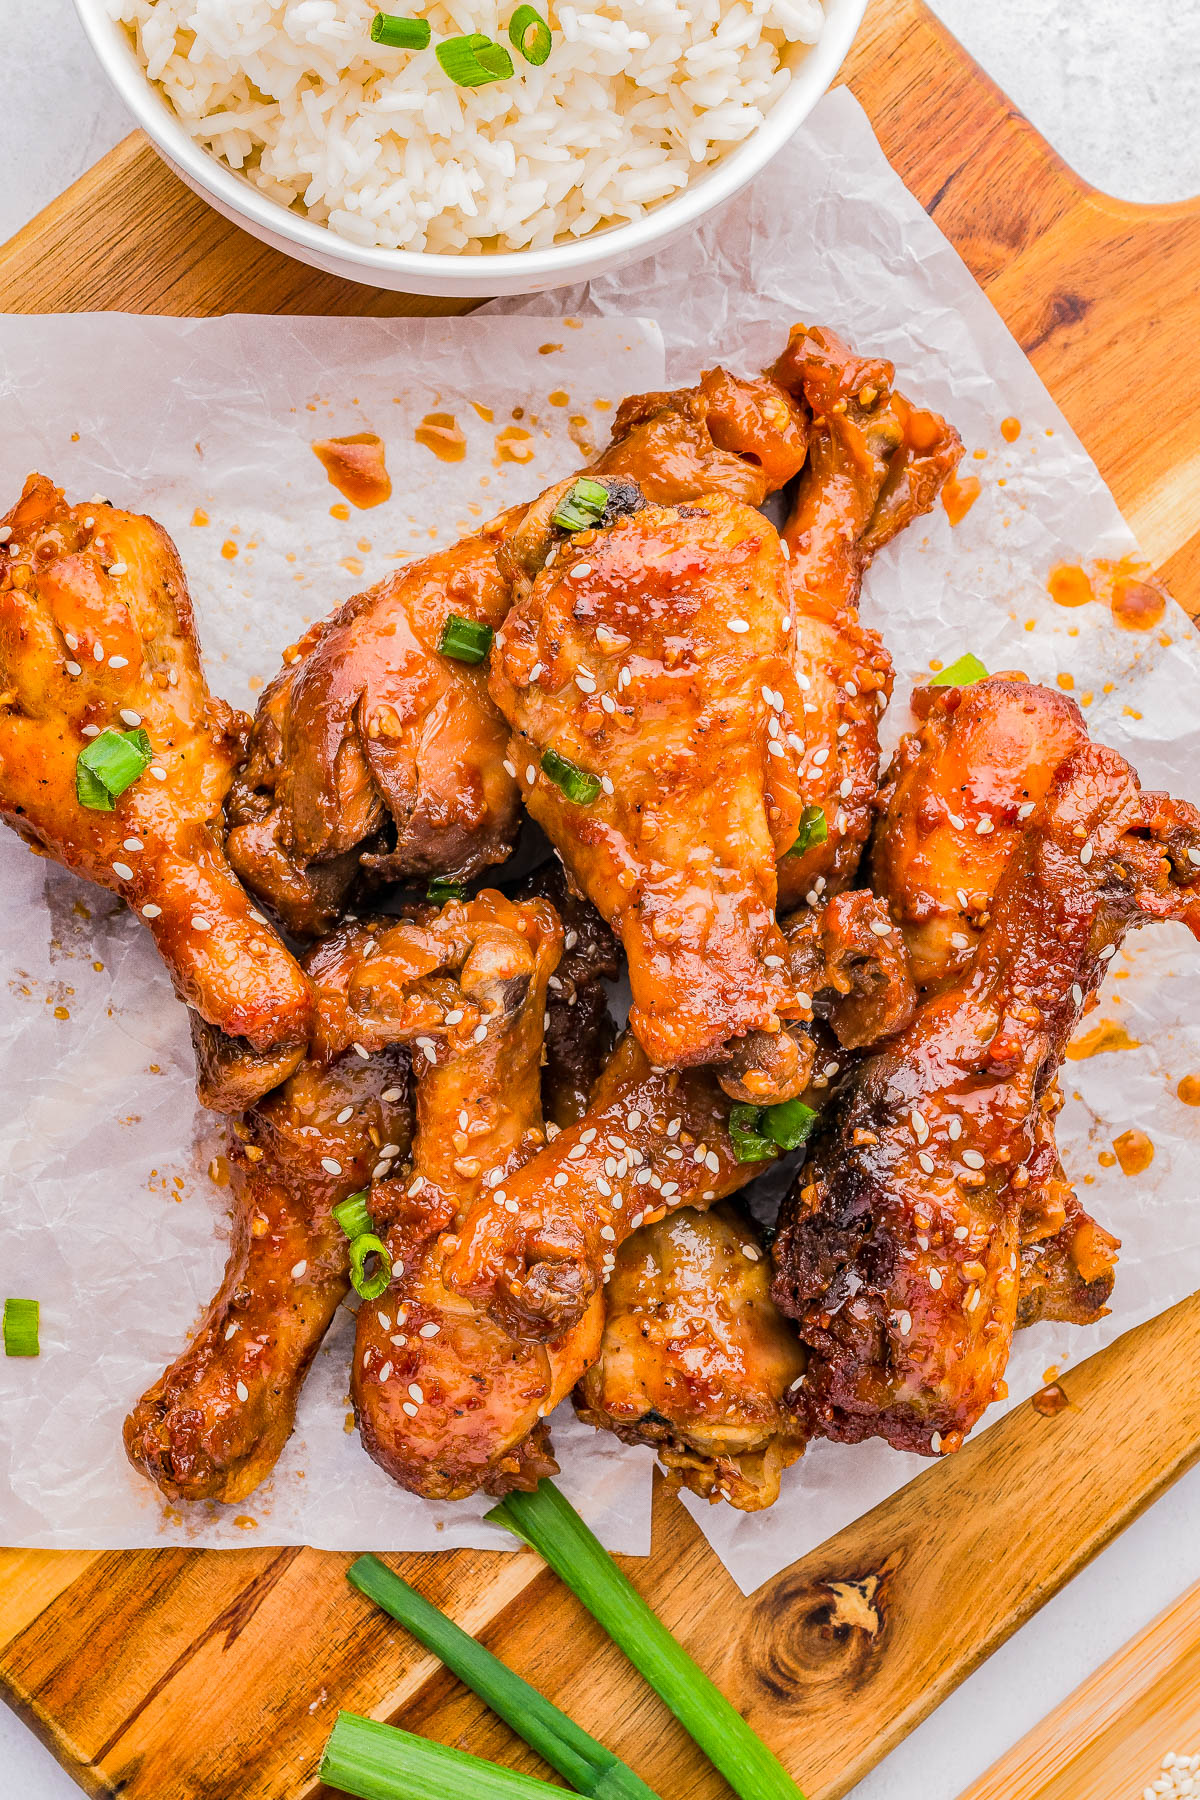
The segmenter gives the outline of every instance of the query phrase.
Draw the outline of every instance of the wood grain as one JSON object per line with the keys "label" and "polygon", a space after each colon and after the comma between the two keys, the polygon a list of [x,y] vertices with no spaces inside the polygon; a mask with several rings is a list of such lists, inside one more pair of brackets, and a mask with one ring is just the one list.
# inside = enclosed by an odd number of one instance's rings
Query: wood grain
{"label": "wood grain", "polygon": [[[739,1595],[681,1506],[658,1492],[654,1557],[629,1569],[648,1599],[785,1760],[813,1800],[841,1795],[1200,1453],[1200,1299],[1194,1297],[1065,1377],[1072,1408],[1050,1420],[1024,1407],[746,1600]],[[339,1705],[370,1712],[523,1768],[546,1772],[497,1720],[344,1583],[347,1558],[300,1549],[82,1554],[0,1551],[0,1686],[89,1793],[145,1800],[310,1800],[320,1749]],[[1199,327],[1200,205],[1140,210],[1087,191],[915,0],[875,0],[846,72],[893,163],[964,255],[1083,438],[1183,603],[1200,611],[1200,413],[1184,379]],[[0,305],[11,311],[110,309],[210,315],[226,311],[429,313],[452,306],[334,282],[285,259],[230,227],[174,179],[135,135],[0,252]],[[388,1559],[635,1765],[666,1800],[715,1800],[728,1791],[595,1626],[534,1558],[458,1553]]]}
{"label": "wood grain", "polygon": [[1099,1794],[1137,1797],[1158,1778],[1164,1754],[1193,1755],[1200,1746],[1200,1587],[1198,1583],[1122,1648],[962,1795],[959,1800],[1094,1800]]}

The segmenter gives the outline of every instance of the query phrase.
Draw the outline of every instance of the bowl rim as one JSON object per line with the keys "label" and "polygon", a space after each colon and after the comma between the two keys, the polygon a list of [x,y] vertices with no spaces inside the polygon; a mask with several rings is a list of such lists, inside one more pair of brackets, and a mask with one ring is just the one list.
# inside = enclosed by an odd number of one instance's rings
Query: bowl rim
{"label": "bowl rim", "polygon": [[353,264],[365,277],[402,275],[477,283],[491,272],[509,282],[523,276],[536,283],[561,271],[564,285],[650,252],[656,245],[730,198],[769,162],[829,89],[857,34],[869,0],[823,0],[827,18],[819,40],[806,51],[799,70],[758,128],[694,182],[638,219],[536,250],[466,253],[405,250],[355,244],[328,226],[299,215],[254,187],[195,140],[141,66],[121,24],[110,16],[102,0],[73,0],[82,27],[104,71],[136,121],[159,150],[203,192],[265,232],[283,236],[309,254]]}

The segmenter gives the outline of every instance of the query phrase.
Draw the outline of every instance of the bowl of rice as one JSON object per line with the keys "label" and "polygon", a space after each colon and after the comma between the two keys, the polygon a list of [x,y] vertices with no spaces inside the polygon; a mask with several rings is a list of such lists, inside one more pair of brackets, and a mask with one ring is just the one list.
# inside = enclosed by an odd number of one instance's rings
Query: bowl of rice
{"label": "bowl of rice", "polygon": [[660,249],[741,188],[769,161],[830,86],[861,22],[867,0],[498,0],[380,0],[298,0],[75,0],[83,25],[110,79],[162,156],[182,179],[230,220],[287,254],[342,278],[415,293],[469,298],[533,292],[578,282]]}

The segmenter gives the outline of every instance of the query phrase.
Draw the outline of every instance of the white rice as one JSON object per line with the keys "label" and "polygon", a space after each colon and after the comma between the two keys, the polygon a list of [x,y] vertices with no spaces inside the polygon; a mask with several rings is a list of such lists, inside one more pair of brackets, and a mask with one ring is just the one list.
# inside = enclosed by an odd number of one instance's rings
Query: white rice
{"label": "white rice", "polygon": [[538,5],[555,34],[549,60],[535,68],[513,50],[514,76],[474,89],[457,88],[437,63],[433,48],[440,39],[479,31],[510,49],[506,28],[519,0],[382,0],[383,10],[429,18],[434,43],[416,53],[371,44],[372,0],[105,0],[112,16],[130,27],[144,64],[194,138],[272,197],[300,210],[357,244],[439,252],[534,249],[638,216],[670,196],[756,128],[789,82],[780,56],[787,42],[814,43],[825,21],[821,0],[608,0]]}

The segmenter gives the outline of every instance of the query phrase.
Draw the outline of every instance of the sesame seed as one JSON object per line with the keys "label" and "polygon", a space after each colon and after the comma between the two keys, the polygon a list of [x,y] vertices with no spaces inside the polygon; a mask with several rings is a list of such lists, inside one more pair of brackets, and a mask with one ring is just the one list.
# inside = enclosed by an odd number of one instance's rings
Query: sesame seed
{"label": "sesame seed", "polygon": [[593,1127],[589,1127],[580,1133],[579,1142],[584,1145],[590,1145],[595,1139],[597,1135],[597,1130]]}
{"label": "sesame seed", "polygon": [[321,1165],[325,1172],[331,1175],[340,1175],[342,1172],[342,1165],[338,1160],[331,1158],[323,1158]]}
{"label": "sesame seed", "polygon": [[936,1454],[940,1453],[942,1445],[942,1438],[940,1433],[935,1431],[932,1435],[931,1440],[931,1449]]}
{"label": "sesame seed", "polygon": [[393,1369],[393,1363],[389,1360],[383,1364],[378,1373],[378,1378],[381,1383],[386,1382],[391,1376]]}
{"label": "sesame seed", "polygon": [[784,747],[776,738],[769,739],[766,747],[768,754],[777,757],[783,757],[786,753]]}
{"label": "sesame seed", "polygon": [[614,714],[616,710],[616,703],[608,693],[601,696],[601,705],[603,710],[610,714]]}
{"label": "sesame seed", "polygon": [[590,695],[596,691],[596,685],[594,680],[590,676],[580,675],[575,675],[575,683],[583,693]]}
{"label": "sesame seed", "polygon": [[960,816],[954,813],[948,812],[947,815],[948,821],[953,828],[957,830],[961,830],[965,829],[965,820]]}
{"label": "sesame seed", "polygon": [[958,1241],[965,1241],[969,1235],[968,1227],[964,1225],[955,1228],[954,1233],[954,1238]]}
{"label": "sesame seed", "polygon": [[402,1260],[398,1260],[392,1263],[391,1273],[393,1278],[397,1280],[401,1279],[405,1272],[405,1265]]}
{"label": "sesame seed", "polygon": [[391,1104],[399,1101],[402,1097],[403,1089],[396,1087],[391,1087],[383,1092],[380,1097],[382,1102]]}
{"label": "sesame seed", "polygon": [[1035,809],[1034,803],[1030,801],[1022,804],[1018,809],[1017,816],[1019,820],[1024,820],[1030,817]]}
{"label": "sesame seed", "polygon": [[140,851],[143,847],[143,843],[141,839],[135,837],[131,837],[123,840],[123,848],[129,851],[134,852]]}
{"label": "sesame seed", "polygon": [[504,769],[511,779],[516,779],[516,769],[514,764],[506,758],[503,762]]}
{"label": "sesame seed", "polygon": [[238,1399],[243,1403],[247,1402],[249,1397],[246,1385],[243,1381],[239,1380],[236,1385],[236,1391]]}
{"label": "sesame seed", "polygon": [[446,1013],[444,1017],[444,1023],[449,1026],[454,1025],[462,1021],[465,1012],[460,1008],[456,1008]]}
{"label": "sesame seed", "polygon": [[849,777],[845,777],[839,786],[838,793],[841,798],[848,798],[851,794],[853,790],[853,780]]}
{"label": "sesame seed", "polygon": [[796,680],[798,685],[802,691],[809,691],[811,688],[811,678],[806,674],[797,671]]}
{"label": "sesame seed", "polygon": [[554,1176],[552,1183],[553,1188],[560,1190],[566,1187],[569,1177],[565,1171],[561,1171]]}
{"label": "sesame seed", "polygon": [[971,944],[971,940],[968,935],[961,933],[952,933],[950,937],[950,942],[953,947],[959,949],[964,949],[969,948]]}
{"label": "sesame seed", "polygon": [[150,919],[160,917],[162,909],[157,905],[153,903],[148,903],[141,908],[143,917]]}
{"label": "sesame seed", "polygon": [[441,1327],[438,1323],[430,1322],[421,1327],[418,1335],[426,1339],[431,1339],[439,1335]]}
{"label": "sesame seed", "polygon": [[406,1415],[411,1418],[416,1418],[418,1411],[418,1407],[410,1401],[403,1402],[403,1410]]}
{"label": "sesame seed", "polygon": [[103,647],[98,641],[94,647],[93,653],[94,659],[97,663],[103,663],[105,658]]}
{"label": "sesame seed", "polygon": [[481,1023],[475,1030],[472,1036],[472,1041],[477,1044],[482,1043],[486,1038],[488,1034],[488,1030],[486,1024]]}
{"label": "sesame seed", "polygon": [[643,1116],[641,1112],[635,1109],[627,1115],[626,1122],[627,1129],[631,1131],[636,1131],[643,1121]]}
{"label": "sesame seed", "polygon": [[425,1179],[423,1175],[418,1174],[413,1179],[406,1191],[408,1196],[413,1197],[421,1192],[424,1188],[426,1184]]}
{"label": "sesame seed", "polygon": [[152,777],[161,782],[167,781],[167,772],[165,768],[160,765],[155,764],[151,764],[148,771]]}
{"label": "sesame seed", "polygon": [[111,866],[119,878],[126,881],[133,879],[133,870],[129,865],[123,862],[114,862]]}
{"label": "sesame seed", "polygon": [[127,565],[120,560],[109,565],[107,571],[110,575],[117,576],[124,575],[127,571]]}
{"label": "sesame seed", "polygon": [[614,1229],[611,1225],[606,1224],[600,1230],[599,1235],[601,1239],[607,1242],[614,1242],[616,1238],[616,1233]]}
{"label": "sesame seed", "polygon": [[370,1053],[361,1043],[355,1042],[351,1044],[351,1049],[363,1060],[369,1060]]}
{"label": "sesame seed", "polygon": [[614,786],[611,778],[603,774],[600,778],[602,789],[606,795],[611,796],[614,794]]}
{"label": "sesame seed", "polygon": [[1189,847],[1187,851],[1188,860],[1195,866],[1200,866],[1200,849],[1193,847]]}
{"label": "sesame seed", "polygon": [[119,715],[123,722],[132,729],[140,726],[142,722],[142,716],[131,709],[121,709]]}
{"label": "sesame seed", "polygon": [[962,1136],[962,1121],[956,1117],[952,1117],[949,1121],[947,1127],[947,1134],[952,1141],[957,1141]]}
{"label": "sesame seed", "polygon": [[935,1268],[929,1270],[929,1284],[935,1291],[941,1289],[943,1284],[943,1278],[941,1272]]}
{"label": "sesame seed", "polygon": [[919,1142],[923,1143],[928,1137],[928,1126],[922,1114],[914,1108],[910,1114],[911,1127]]}
{"label": "sesame seed", "polygon": [[967,1302],[967,1311],[972,1312],[977,1309],[981,1297],[979,1288],[973,1288]]}
{"label": "sesame seed", "polygon": [[238,1330],[238,1324],[236,1321],[229,1324],[226,1329],[224,1336],[226,1341],[231,1340]]}
{"label": "sesame seed", "polygon": [[1117,952],[1117,945],[1107,945],[1098,953],[1099,959],[1105,961],[1109,960],[1115,956]]}
{"label": "sesame seed", "polygon": [[530,683],[537,681],[540,676],[544,671],[544,664],[539,660],[534,664],[529,673],[528,679]]}
{"label": "sesame seed", "polygon": [[526,770],[526,778],[528,783],[532,785],[536,782],[537,772],[535,767],[532,763],[527,765]]}
{"label": "sesame seed", "polygon": [[748,622],[740,618],[732,618],[727,621],[727,628],[732,632],[739,635],[748,632],[750,628]]}
{"label": "sesame seed", "polygon": [[422,1388],[417,1384],[412,1382],[409,1386],[407,1391],[411,1399],[415,1401],[418,1405],[423,1403],[425,1397]]}
{"label": "sesame seed", "polygon": [[665,1199],[679,1192],[679,1188],[678,1183],[671,1181],[663,1183],[654,1183],[658,1186],[661,1196]]}
{"label": "sesame seed", "polygon": [[930,1175],[934,1172],[934,1163],[932,1158],[927,1152],[920,1152],[917,1159],[920,1167],[925,1174]]}
{"label": "sesame seed", "polygon": [[11,538],[13,529],[9,526],[4,526],[0,528],[0,543],[7,543]]}
{"label": "sesame seed", "polygon": [[77,661],[69,660],[64,665],[68,674],[73,677],[79,677],[82,673],[82,667]]}
{"label": "sesame seed", "polygon": [[705,1164],[712,1173],[720,1173],[720,1161],[715,1152],[709,1150],[704,1159]]}
{"label": "sesame seed", "polygon": [[780,551],[785,561],[790,560],[791,551],[788,542],[784,539],[780,539]]}
{"label": "sesame seed", "polygon": [[669,1121],[666,1127],[666,1135],[670,1138],[677,1136],[681,1128],[682,1120],[680,1116],[677,1116]]}
{"label": "sesame seed", "polygon": [[194,915],[191,920],[192,928],[200,932],[208,932],[211,928],[211,923],[207,918],[202,915]]}
{"label": "sesame seed", "polygon": [[1083,1001],[1083,993],[1079,983],[1074,983],[1071,989],[1071,997],[1076,1007],[1082,1006]]}
{"label": "sesame seed", "polygon": [[1093,846],[1090,839],[1085,842],[1080,851],[1079,860],[1082,866],[1088,866],[1092,860],[1093,854]]}
{"label": "sesame seed", "polygon": [[961,1153],[963,1163],[968,1167],[974,1170],[981,1170],[985,1165],[985,1160],[982,1154],[976,1150],[968,1149]]}
{"label": "sesame seed", "polygon": [[814,752],[812,759],[813,763],[816,767],[821,767],[827,762],[829,754],[829,748],[823,747]]}
{"label": "sesame seed", "polygon": [[391,1162],[387,1159],[382,1159],[373,1166],[371,1173],[371,1181],[377,1181],[385,1178],[390,1174]]}
{"label": "sesame seed", "polygon": [[745,1259],[755,1263],[760,1259],[760,1252],[756,1247],[744,1243],[741,1247],[741,1251]]}
{"label": "sesame seed", "polygon": [[988,835],[994,831],[994,822],[988,818],[984,818],[979,820],[975,828],[977,835]]}
{"label": "sesame seed", "polygon": [[870,929],[872,933],[880,937],[891,936],[892,926],[890,921],[876,920],[870,921]]}
{"label": "sesame seed", "polygon": [[346,1123],[353,1115],[353,1106],[347,1106],[340,1111],[336,1116],[336,1123],[340,1125]]}
{"label": "sesame seed", "polygon": [[512,1198],[506,1198],[503,1203],[506,1211],[513,1215],[517,1215],[520,1209],[518,1201]]}
{"label": "sesame seed", "polygon": [[94,738],[100,735],[100,727],[93,725],[86,725],[81,728],[82,735],[87,738]]}
{"label": "sesame seed", "polygon": [[377,1314],[379,1325],[384,1332],[390,1331],[391,1327],[391,1319],[389,1315],[381,1312]]}
{"label": "sesame seed", "polygon": [[581,562],[573,567],[570,571],[570,576],[574,579],[585,579],[592,571],[592,565],[587,562]]}
{"label": "sesame seed", "polygon": [[406,1347],[408,1340],[407,1336],[402,1333],[397,1333],[390,1336],[389,1340],[395,1347],[400,1348]]}
{"label": "sesame seed", "polygon": [[302,1259],[292,1266],[291,1274],[294,1278],[299,1279],[305,1274],[308,1266],[306,1259]]}
{"label": "sesame seed", "polygon": [[907,1311],[902,1311],[898,1317],[898,1328],[901,1336],[907,1337],[911,1331],[912,1327],[912,1321],[911,1314]]}

